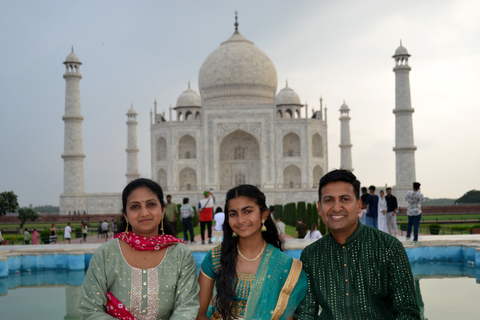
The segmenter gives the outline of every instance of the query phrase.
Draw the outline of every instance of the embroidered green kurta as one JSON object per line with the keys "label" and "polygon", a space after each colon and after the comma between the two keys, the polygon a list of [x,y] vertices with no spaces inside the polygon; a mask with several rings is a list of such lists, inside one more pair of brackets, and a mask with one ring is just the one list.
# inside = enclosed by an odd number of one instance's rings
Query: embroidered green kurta
{"label": "embroidered green kurta", "polygon": [[158,266],[150,269],[141,269],[130,266],[125,260],[121,251],[118,238],[101,245],[93,255],[82,286],[79,311],[83,314],[84,319],[115,319],[105,313],[107,301],[106,292],[110,291],[138,320],[163,319],[196,319],[199,307],[198,295],[199,291],[195,261],[191,252],[185,244],[179,243],[168,247],[164,258]]}
{"label": "embroidered green kurta", "polygon": [[[345,244],[340,244],[329,234],[305,248],[301,255],[301,260],[308,277],[309,285],[306,296],[297,309],[295,315],[296,319],[420,319],[416,298],[413,277],[409,261],[404,248],[399,240],[383,232],[359,223],[354,233],[346,240]],[[322,314],[318,315],[320,306]]]}

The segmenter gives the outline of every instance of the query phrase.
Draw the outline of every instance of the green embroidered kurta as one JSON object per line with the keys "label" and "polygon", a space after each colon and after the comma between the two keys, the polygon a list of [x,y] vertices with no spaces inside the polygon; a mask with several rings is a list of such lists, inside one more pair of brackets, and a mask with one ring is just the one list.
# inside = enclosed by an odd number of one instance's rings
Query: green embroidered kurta
{"label": "green embroidered kurta", "polygon": [[121,251],[118,238],[101,245],[93,255],[88,268],[82,288],[79,309],[85,319],[114,319],[105,312],[107,301],[106,292],[109,291],[126,306],[129,311],[139,320],[162,319],[196,319],[199,307],[198,295],[199,291],[195,261],[191,252],[182,242],[168,247],[164,259],[157,267],[149,269],[140,269],[130,266],[125,260]]}
{"label": "green embroidered kurta", "polygon": [[[344,245],[340,244],[329,234],[304,249],[301,255],[301,260],[309,281],[309,286],[306,296],[297,309],[295,315],[296,319],[420,319],[415,292],[412,271],[404,248],[399,240],[385,233],[359,223],[354,233],[346,241]],[[323,311],[318,316],[320,306]]]}

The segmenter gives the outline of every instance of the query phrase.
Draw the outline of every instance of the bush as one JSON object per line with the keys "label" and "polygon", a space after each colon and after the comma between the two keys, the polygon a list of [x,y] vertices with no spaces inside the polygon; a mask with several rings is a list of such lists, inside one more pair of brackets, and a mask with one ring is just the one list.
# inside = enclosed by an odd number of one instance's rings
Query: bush
{"label": "bush", "polygon": [[408,225],[408,224],[409,223],[403,222],[399,224],[400,228],[400,230],[405,231],[407,231]]}
{"label": "bush", "polygon": [[40,243],[49,244],[50,242],[50,232],[49,228],[47,228],[40,232]]}
{"label": "bush", "polygon": [[430,224],[429,227],[430,234],[434,235],[438,235],[441,228],[442,227],[438,224],[434,223],[435,224]]}
{"label": "bush", "polygon": [[470,229],[470,227],[466,225],[455,225],[450,228],[454,231],[465,231]]}

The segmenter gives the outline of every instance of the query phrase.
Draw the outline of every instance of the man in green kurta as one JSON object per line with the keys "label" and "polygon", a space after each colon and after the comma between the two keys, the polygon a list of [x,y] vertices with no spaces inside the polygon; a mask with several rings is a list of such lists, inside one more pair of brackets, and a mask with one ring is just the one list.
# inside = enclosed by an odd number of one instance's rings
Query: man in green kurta
{"label": "man in green kurta", "polygon": [[306,247],[301,254],[301,260],[309,280],[309,287],[305,297],[294,314],[297,319],[420,319],[411,268],[404,248],[400,241],[386,233],[364,225],[358,222],[357,216],[361,209],[362,203],[359,197],[360,183],[349,170],[333,170],[320,179],[318,207],[319,215],[331,232],[321,239]]}

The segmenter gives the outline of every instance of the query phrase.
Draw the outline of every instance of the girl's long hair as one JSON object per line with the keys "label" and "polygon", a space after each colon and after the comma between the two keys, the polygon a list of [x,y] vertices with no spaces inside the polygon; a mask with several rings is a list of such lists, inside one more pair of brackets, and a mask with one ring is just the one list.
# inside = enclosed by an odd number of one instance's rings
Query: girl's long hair
{"label": "girl's long hair", "polygon": [[[236,289],[238,280],[236,271],[237,255],[238,257],[237,245],[238,237],[232,237],[233,231],[228,222],[229,218],[228,211],[228,205],[229,201],[240,196],[244,196],[254,201],[259,206],[261,214],[268,210],[266,203],[266,197],[258,188],[252,185],[240,185],[227,192],[225,203],[225,221],[223,225],[223,241],[221,247],[221,254],[220,258],[221,266],[217,280],[217,294],[214,301],[215,305],[221,314],[224,320],[234,320],[236,316],[233,306],[238,302],[236,296]],[[262,232],[263,239],[277,248],[283,251],[282,244],[278,235],[276,225],[269,214],[264,224],[268,231]]]}
{"label": "girl's long hair", "polygon": [[[125,187],[122,193],[122,214],[120,218],[119,226],[117,229],[117,233],[123,232],[126,230],[127,224],[125,217],[126,211],[126,206],[128,198],[133,191],[139,188],[148,188],[157,196],[160,203],[162,209],[166,206],[163,197],[163,191],[159,184],[152,180],[144,178],[140,178],[132,181]],[[176,231],[175,229],[165,214],[163,218],[163,223],[164,233],[171,235],[176,236]],[[161,224],[159,224],[159,234],[162,234],[161,228]],[[131,231],[133,230],[130,224],[128,226],[128,230]]]}

